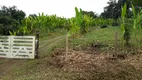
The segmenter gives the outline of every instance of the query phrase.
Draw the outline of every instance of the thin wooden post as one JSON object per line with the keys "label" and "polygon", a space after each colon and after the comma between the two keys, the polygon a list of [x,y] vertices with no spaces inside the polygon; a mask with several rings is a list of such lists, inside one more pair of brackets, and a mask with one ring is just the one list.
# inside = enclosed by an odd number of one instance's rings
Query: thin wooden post
{"label": "thin wooden post", "polygon": [[35,58],[39,58],[39,51],[38,53],[39,45],[39,32],[37,32],[36,35],[36,40],[35,53]]}
{"label": "thin wooden post", "polygon": [[115,52],[116,56],[117,54],[118,48],[117,50],[118,46],[118,33],[116,31],[115,36]]}
{"label": "thin wooden post", "polygon": [[[68,31],[66,34],[66,57],[68,53]],[[66,59],[65,58],[65,60],[66,60]]]}

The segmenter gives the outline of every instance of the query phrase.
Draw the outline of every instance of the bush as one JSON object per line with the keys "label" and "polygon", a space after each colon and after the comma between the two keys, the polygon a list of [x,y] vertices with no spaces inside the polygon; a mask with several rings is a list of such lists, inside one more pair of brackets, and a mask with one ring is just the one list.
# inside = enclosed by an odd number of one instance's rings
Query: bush
{"label": "bush", "polygon": [[109,26],[105,25],[101,25],[100,28],[107,28]]}
{"label": "bush", "polygon": [[119,26],[119,23],[115,22],[111,24],[113,25],[111,26]]}

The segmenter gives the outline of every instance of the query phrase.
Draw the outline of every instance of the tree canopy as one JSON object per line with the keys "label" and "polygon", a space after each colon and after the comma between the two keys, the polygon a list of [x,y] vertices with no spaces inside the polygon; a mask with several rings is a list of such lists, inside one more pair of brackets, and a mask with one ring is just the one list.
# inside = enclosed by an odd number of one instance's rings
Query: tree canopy
{"label": "tree canopy", "polygon": [[132,1],[133,4],[139,6],[141,6],[142,8],[142,0],[129,0]]}
{"label": "tree canopy", "polygon": [[20,21],[24,19],[26,15],[22,10],[18,10],[16,6],[9,7],[3,6],[2,6],[0,10],[0,34],[3,35],[9,35],[9,31],[13,31],[19,28],[19,24],[22,22]]}
{"label": "tree canopy", "polygon": [[130,10],[131,4],[131,2],[130,1],[122,0],[117,0],[119,1],[113,0],[109,0],[109,2],[107,4],[109,5],[104,8],[104,12],[102,13],[101,14],[102,17],[105,18],[111,18],[116,19],[120,17],[121,15],[121,6],[123,6],[125,2],[126,4],[127,2],[127,13],[128,13],[127,17],[132,17],[132,11]]}

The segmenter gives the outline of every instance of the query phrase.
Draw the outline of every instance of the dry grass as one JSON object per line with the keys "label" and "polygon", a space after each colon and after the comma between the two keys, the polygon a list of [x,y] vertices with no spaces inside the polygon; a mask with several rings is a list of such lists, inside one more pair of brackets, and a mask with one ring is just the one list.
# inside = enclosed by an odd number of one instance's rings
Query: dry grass
{"label": "dry grass", "polygon": [[59,68],[64,71],[78,73],[82,76],[77,79],[84,80],[95,80],[93,79],[101,80],[99,79],[111,80],[118,79],[125,80],[130,79],[128,80],[141,79],[142,77],[142,58],[142,54],[134,55],[129,55],[124,59],[118,59],[120,58],[113,59],[112,55],[108,54],[102,54],[104,53],[98,54],[91,54],[86,53],[83,51],[79,51],[69,50],[68,54],[66,55],[65,56],[65,51],[64,49],[60,49],[56,51],[52,57],[53,57],[50,63],[52,65],[58,68]]}

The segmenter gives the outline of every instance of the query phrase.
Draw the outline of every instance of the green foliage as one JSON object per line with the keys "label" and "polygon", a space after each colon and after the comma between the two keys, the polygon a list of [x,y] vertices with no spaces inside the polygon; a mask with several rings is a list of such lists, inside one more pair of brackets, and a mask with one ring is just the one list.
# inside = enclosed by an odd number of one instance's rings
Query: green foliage
{"label": "green foliage", "polygon": [[134,29],[136,29],[136,21],[137,23],[136,18],[136,13],[133,3],[132,6],[133,18],[134,21],[133,22],[134,25],[133,26]]}
{"label": "green foliage", "polygon": [[127,47],[129,44],[129,42],[131,38],[132,28],[132,24],[131,26],[132,21],[127,18],[126,19],[127,11],[127,5],[126,2],[122,8],[121,17],[122,22],[121,23],[121,30],[123,34],[123,37],[126,42]]}
{"label": "green foliage", "polygon": [[109,26],[105,25],[101,25],[100,29],[101,28],[107,28]]}
{"label": "green foliage", "polygon": [[132,1],[134,5],[141,6],[142,8],[142,0],[129,0]]}
{"label": "green foliage", "polygon": [[126,14],[127,4],[126,4],[122,7],[121,18],[122,22],[121,25],[121,29],[124,36],[125,33],[125,20]]}
{"label": "green foliage", "polygon": [[126,22],[128,23],[125,23],[124,27],[125,26],[124,28],[125,32],[123,36],[125,41],[126,41],[126,44],[128,47],[129,43],[129,42],[131,38],[131,34],[132,30],[131,32],[132,28],[132,25],[131,27],[130,23]]}
{"label": "green foliage", "polygon": [[3,6],[2,6],[0,11],[0,15],[3,16],[8,16],[15,20],[19,21],[19,22],[24,19],[26,15],[22,10],[18,10],[16,6],[9,7]]}
{"label": "green foliage", "polygon": [[3,35],[9,35],[9,31],[12,31],[18,29],[18,25],[17,21],[13,19],[8,16],[0,16],[0,25],[1,23],[0,30],[1,28],[0,34]]}
{"label": "green foliage", "polygon": [[[141,26],[142,16],[142,11],[140,11],[137,15],[134,5],[132,5],[133,18],[131,19],[126,18],[127,12],[126,13],[127,5],[126,3],[122,8],[121,18],[122,22],[121,23],[121,28],[123,35],[124,40],[125,40],[127,45],[128,45],[131,37],[132,29],[136,30],[138,28],[140,30],[141,30]],[[133,29],[132,27],[133,25]]]}
{"label": "green foliage", "polygon": [[15,31],[19,29],[19,25],[21,24],[21,19],[22,21],[25,17],[25,13],[21,10],[19,10],[15,7],[17,6],[8,7],[4,6],[2,6],[0,10],[0,25],[1,23],[0,27],[1,31],[0,29],[0,34],[3,35],[8,35],[13,33],[16,34],[16,32]]}
{"label": "green foliage", "polygon": [[[83,27],[83,18],[82,9],[78,10],[78,9],[79,8],[75,7],[76,17],[75,18],[76,20],[74,28],[75,27],[73,30],[76,29],[77,30],[76,34],[79,30],[82,31],[84,31],[81,29],[83,29],[82,25]],[[81,32],[81,33],[82,33],[83,32]]]}
{"label": "green foliage", "polygon": [[89,16],[93,18],[97,18],[98,17],[97,14],[92,11],[82,11],[82,14],[85,15]]}
{"label": "green foliage", "polygon": [[76,26],[75,24],[74,28],[75,26],[78,31],[80,28],[80,33],[83,34],[87,32],[88,32],[89,28],[89,27],[93,26],[94,22],[93,24],[93,17],[89,16],[91,15],[86,15],[89,13],[85,14],[84,10],[83,12],[81,8],[80,11],[79,11],[77,7],[75,7],[76,17],[75,16],[76,22]]}
{"label": "green foliage", "polygon": [[80,12],[77,7],[75,7],[76,17],[76,26],[82,27],[81,26],[81,25],[83,21],[83,19],[82,10],[80,8]]}
{"label": "green foliage", "polygon": [[123,6],[125,2],[126,4],[127,2],[127,7],[126,11],[127,13],[127,17],[130,18],[132,17],[132,11],[130,10],[131,6],[131,2],[128,0],[109,0],[108,2],[108,6],[104,7],[104,12],[101,13],[101,17],[109,19],[109,18],[116,19],[120,18],[121,16],[121,9],[122,11],[121,6]]}
{"label": "green foliage", "polygon": [[119,3],[115,1],[117,0],[109,0],[108,5],[109,6],[104,7],[104,12],[101,13],[101,16],[104,18],[108,18],[106,19],[111,18],[116,19],[120,17],[120,13],[121,9],[119,6],[122,4]]}
{"label": "green foliage", "polygon": [[133,17],[133,27],[134,29],[138,28],[141,29],[141,27],[142,21],[141,23],[142,19],[142,9],[137,15],[136,12],[134,5],[132,5]]}
{"label": "green foliage", "polygon": [[24,20],[23,19],[21,23],[23,23],[20,25],[20,29],[16,31],[17,35],[25,35],[30,34],[38,30],[39,31],[42,33],[45,33],[54,32],[58,29],[61,28],[59,29],[66,28],[65,26],[67,26],[68,22],[67,24],[67,19],[59,17],[58,17],[55,15],[47,16],[49,15],[44,15],[44,13],[41,13],[43,14],[39,14],[38,16],[30,16],[26,18]]}
{"label": "green foliage", "polygon": [[94,18],[92,22],[92,26],[97,26],[106,25],[110,25],[111,26],[115,21],[112,19],[106,19],[99,17],[101,18]]}
{"label": "green foliage", "polygon": [[[83,14],[83,10],[82,9],[78,9],[76,6],[75,9],[76,14],[75,18],[73,18],[67,19],[62,17],[58,17],[55,15],[45,15],[44,13],[36,15],[34,14],[30,15],[24,19],[19,22],[18,22],[15,20],[17,23],[16,25],[15,23],[15,28],[17,29],[12,28],[12,30],[9,30],[8,33],[12,35],[25,35],[33,33],[37,31],[40,31],[41,35],[43,32],[43,34],[47,34],[53,32],[54,32],[61,29],[66,29],[68,31],[69,35],[76,34],[81,34],[79,33],[83,34],[89,31],[89,28],[94,26],[107,25],[113,25],[111,24],[115,21],[112,19],[108,19],[98,18],[100,17],[96,18],[92,17],[89,15]],[[9,22],[11,22],[10,20]],[[1,26],[3,26],[2,24]]]}

